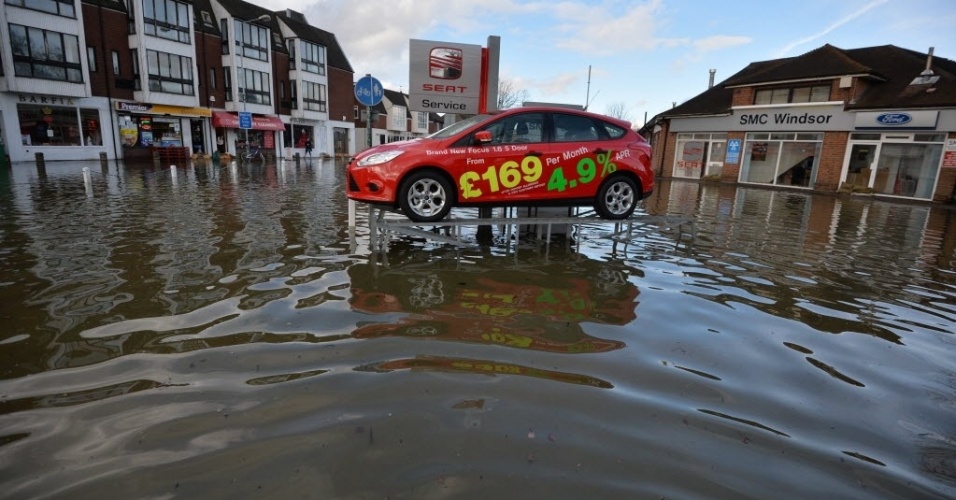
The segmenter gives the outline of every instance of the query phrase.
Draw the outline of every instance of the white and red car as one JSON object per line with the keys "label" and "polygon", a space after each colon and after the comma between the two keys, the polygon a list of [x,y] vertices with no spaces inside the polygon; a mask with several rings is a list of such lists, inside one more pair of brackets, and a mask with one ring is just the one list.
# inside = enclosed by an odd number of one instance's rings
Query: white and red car
{"label": "white and red car", "polygon": [[359,154],[347,165],[347,196],[353,200],[399,208],[412,222],[440,222],[454,206],[559,206],[592,205],[600,216],[609,219],[624,219],[632,214],[638,202],[652,194],[654,185],[650,145],[624,121],[597,114],[557,107],[522,107],[468,118],[427,137],[377,146]]}

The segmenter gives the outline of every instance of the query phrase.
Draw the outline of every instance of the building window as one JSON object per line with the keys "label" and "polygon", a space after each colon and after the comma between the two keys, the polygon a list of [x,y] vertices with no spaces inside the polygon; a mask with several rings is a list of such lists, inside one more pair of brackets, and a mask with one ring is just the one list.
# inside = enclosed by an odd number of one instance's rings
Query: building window
{"label": "building window", "polygon": [[211,89],[215,89],[217,84],[216,81],[216,73],[215,68],[209,68],[209,74],[208,78],[209,88]]}
{"label": "building window", "polygon": [[280,80],[278,88],[279,92],[279,96],[280,100],[284,100],[285,98],[285,84],[284,80]]}
{"label": "building window", "polygon": [[25,77],[73,82],[83,82],[78,36],[13,24],[9,24],[9,30],[15,71],[15,75]]}
{"label": "building window", "polygon": [[813,187],[822,148],[823,133],[773,133],[747,133],[746,141],[741,159],[740,182],[803,187]]}
{"label": "building window", "polygon": [[228,102],[233,100],[232,85],[230,67],[223,67],[223,77],[225,93],[225,98]]}
{"label": "building window", "polygon": [[264,61],[268,61],[269,49],[268,29],[257,25],[241,21],[237,19],[235,23],[237,53],[243,57]]}
{"label": "building window", "polygon": [[268,105],[272,104],[270,91],[269,74],[251,69],[245,68],[238,71],[238,79],[239,101],[243,102]]}
{"label": "building window", "polygon": [[143,0],[143,8],[144,32],[148,35],[189,44],[191,24],[188,5],[174,0]]}
{"label": "building window", "polygon": [[148,86],[150,91],[187,95],[194,95],[194,81],[192,71],[192,58],[151,50],[147,50]]}
{"label": "building window", "polygon": [[325,47],[302,40],[302,69],[305,71],[322,75],[326,74],[325,63],[325,58],[326,54]]}
{"label": "building window", "polygon": [[427,117],[428,117],[427,113],[421,112],[417,112],[417,122],[419,130],[427,130]]}
{"label": "building window", "polygon": [[6,5],[12,5],[66,17],[75,18],[75,11],[74,0],[5,0]]}
{"label": "building window", "polygon": [[305,94],[303,95],[304,109],[322,112],[326,112],[326,89],[325,85],[312,82],[305,82]]}
{"label": "building window", "polygon": [[755,94],[755,105],[761,105],[815,102],[825,102],[829,101],[830,91],[830,84],[824,85],[814,85],[810,86],[764,89],[757,90]]}
{"label": "building window", "polygon": [[97,66],[95,54],[95,48],[91,46],[87,46],[88,58],[88,64],[90,72],[97,72]]}
{"label": "building window", "polygon": [[[141,77],[140,68],[137,49],[131,49],[130,53],[132,64],[131,66],[135,90],[141,90],[142,87],[141,82]],[[118,55],[114,55],[114,63],[118,69]]]}
{"label": "building window", "polygon": [[297,39],[289,39],[287,43],[287,48],[289,52],[289,69],[292,70],[296,69],[296,47]]}
{"label": "building window", "polygon": [[353,106],[353,119],[355,120],[359,120],[360,117],[359,108],[356,104],[356,106]]}
{"label": "building window", "polygon": [[221,42],[222,46],[221,53],[225,55],[230,53],[230,48],[228,26],[228,20],[223,17],[220,21]]}
{"label": "building window", "polygon": [[17,111],[21,133],[21,141],[23,145],[64,146],[99,145],[102,141],[99,112],[95,109],[28,104],[17,104]]}
{"label": "building window", "polygon": [[111,53],[113,73],[115,77],[116,76],[120,75],[121,71],[120,63],[119,59],[119,55],[117,51],[113,50]]}

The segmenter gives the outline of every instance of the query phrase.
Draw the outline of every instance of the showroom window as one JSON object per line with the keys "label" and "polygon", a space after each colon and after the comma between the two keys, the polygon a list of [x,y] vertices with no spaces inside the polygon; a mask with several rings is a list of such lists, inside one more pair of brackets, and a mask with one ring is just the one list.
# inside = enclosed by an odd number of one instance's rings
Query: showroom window
{"label": "showroom window", "polygon": [[22,144],[36,146],[77,146],[102,144],[102,140],[99,113],[96,109],[91,109],[61,106],[25,104],[17,104],[17,110]]}
{"label": "showroom window", "polygon": [[813,187],[817,173],[823,138],[823,133],[751,133],[747,134],[743,154],[741,158],[740,182],[800,187]]}

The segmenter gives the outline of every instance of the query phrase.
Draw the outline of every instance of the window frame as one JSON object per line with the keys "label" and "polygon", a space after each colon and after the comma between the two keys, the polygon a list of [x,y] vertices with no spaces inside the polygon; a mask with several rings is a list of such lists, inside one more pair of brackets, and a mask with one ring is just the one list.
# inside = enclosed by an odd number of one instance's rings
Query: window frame
{"label": "window frame", "polygon": [[303,108],[306,110],[322,112],[327,112],[327,106],[328,102],[327,95],[327,89],[325,85],[317,82],[304,81],[305,86],[303,94]]}
{"label": "window frame", "polygon": [[301,41],[302,49],[301,53],[302,65],[302,70],[308,72],[321,75],[326,75],[326,47],[322,45],[303,40]]}
{"label": "window frame", "polygon": [[[30,10],[69,18],[76,19],[76,8],[74,0],[5,0],[5,4],[14,6]],[[55,10],[41,8],[45,4],[55,8]]]}
{"label": "window frame", "polygon": [[[148,49],[147,50],[146,58],[147,62],[147,84],[149,91],[179,95],[195,95],[196,84],[193,75],[193,62],[191,57]],[[180,90],[174,90],[178,86]],[[153,71],[158,69],[158,73]]]}
{"label": "window frame", "polygon": [[[176,0],[142,0],[143,8],[144,34],[154,37],[186,44],[191,44],[191,25],[190,4]],[[163,12],[163,18],[158,17],[160,5]],[[176,18],[171,20],[170,15]]]}
{"label": "window frame", "polygon": [[269,41],[269,29],[252,23],[243,21],[238,19],[234,19],[235,43],[237,47],[237,54],[246,58],[267,62],[269,61],[270,46]]}
{"label": "window frame", "polygon": [[[66,33],[57,32],[36,27],[8,23],[11,51],[15,70],[14,74],[21,77],[65,81],[71,83],[84,83],[82,61],[80,53],[80,42],[79,37]],[[34,52],[39,40],[34,38],[35,32],[43,41],[43,59],[39,58]],[[22,47],[17,47],[14,33],[22,31]],[[60,55],[62,59],[50,58],[52,45],[52,56]],[[47,71],[52,71],[52,74],[43,74]],[[63,70],[61,75],[56,70]],[[72,55],[73,61],[69,60]]]}

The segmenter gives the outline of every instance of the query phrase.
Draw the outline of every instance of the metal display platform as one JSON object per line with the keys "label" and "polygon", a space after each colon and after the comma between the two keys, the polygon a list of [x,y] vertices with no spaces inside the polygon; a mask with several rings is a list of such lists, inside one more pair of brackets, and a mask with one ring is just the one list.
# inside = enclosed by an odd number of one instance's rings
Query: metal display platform
{"label": "metal display platform", "polygon": [[[609,220],[599,217],[593,210],[567,209],[568,216],[541,215],[540,209],[507,207],[495,209],[498,215],[490,217],[478,217],[478,209],[455,209],[449,217],[437,223],[413,222],[400,212],[373,205],[367,205],[371,249],[380,251],[386,248],[390,238],[399,235],[417,237],[433,242],[463,247],[481,246],[479,232],[484,228],[494,242],[503,242],[517,246],[520,238],[550,245],[555,235],[582,235],[581,226],[614,226],[609,232],[598,237],[618,243],[630,244],[650,231],[660,232],[666,228],[676,231],[675,245],[679,245],[687,234],[693,243],[697,237],[695,221],[691,218],[684,217],[638,213],[625,220]],[[562,238],[580,246],[582,237]],[[473,233],[465,233],[464,228],[477,228]],[[354,226],[354,218],[350,215],[350,224]],[[541,210],[554,211],[550,208]]]}

